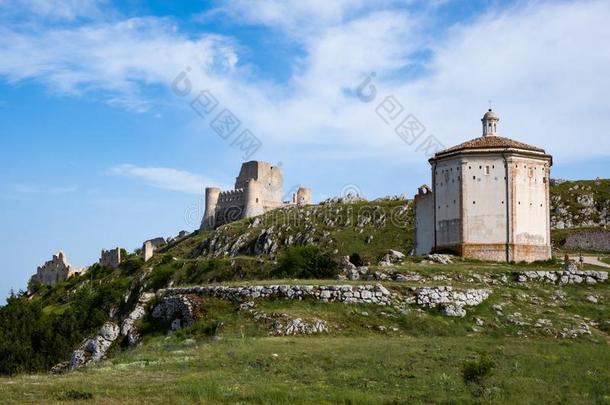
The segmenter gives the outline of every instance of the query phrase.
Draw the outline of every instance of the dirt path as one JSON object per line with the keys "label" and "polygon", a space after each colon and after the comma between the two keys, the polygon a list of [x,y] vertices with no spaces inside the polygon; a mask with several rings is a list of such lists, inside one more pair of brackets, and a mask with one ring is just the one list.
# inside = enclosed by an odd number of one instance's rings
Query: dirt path
{"label": "dirt path", "polygon": [[[606,263],[599,261],[597,257],[589,256],[583,256],[584,263],[587,264],[599,266],[601,267],[610,268],[610,265]],[[578,257],[576,257],[576,260],[578,260]]]}

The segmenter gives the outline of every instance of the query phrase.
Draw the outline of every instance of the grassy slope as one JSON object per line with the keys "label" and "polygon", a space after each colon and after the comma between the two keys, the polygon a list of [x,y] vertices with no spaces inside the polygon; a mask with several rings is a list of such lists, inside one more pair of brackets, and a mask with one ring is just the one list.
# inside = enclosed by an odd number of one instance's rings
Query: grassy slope
{"label": "grassy slope", "polygon": [[[579,221],[590,219],[598,222],[602,219],[599,214],[604,207],[609,207],[610,195],[610,179],[599,179],[597,180],[590,180],[568,181],[551,186],[551,201],[555,197],[561,197],[561,205],[565,207],[572,217],[579,215]],[[583,227],[582,228],[564,229],[555,229],[551,231],[551,238],[554,246],[558,248],[562,247],[567,236],[573,233],[590,230],[600,229]],[[577,198],[586,195],[591,195],[596,203],[596,213],[592,218],[588,218],[581,215],[585,207],[578,203]],[[578,190],[574,190],[574,186],[578,186]]]}
{"label": "grassy slope", "polygon": [[[305,319],[321,318],[333,328],[329,334],[304,337],[269,337],[267,327],[227,302],[208,298],[204,305],[205,317],[192,328],[174,333],[156,332],[152,328],[139,348],[114,354],[111,358],[92,368],[64,376],[35,375],[0,379],[0,394],[5,402],[49,402],[66,397],[70,392],[91,394],[95,402],[106,403],[193,403],[200,402],[223,403],[247,402],[264,403],[370,403],[391,402],[424,403],[452,402],[465,403],[481,400],[498,403],[610,403],[610,360],[608,325],[592,328],[592,335],[571,339],[559,339],[554,336],[565,328],[572,329],[585,319],[602,322],[610,320],[610,291],[606,285],[558,287],[534,284],[528,287],[511,284],[503,287],[493,286],[494,293],[487,302],[472,310],[465,319],[449,318],[413,307],[406,313],[380,306],[276,300],[259,302],[256,307],[267,314],[280,313]],[[463,280],[448,284],[481,287],[481,283],[468,281],[470,274],[515,271],[519,266],[459,262],[452,266],[406,264],[397,268],[401,271],[432,275],[462,276]],[[478,386],[464,383],[460,374],[464,363],[483,354],[491,356],[496,364],[493,375],[483,383],[483,395]],[[553,324],[548,328],[535,326],[537,319],[549,319]],[[526,324],[517,326],[508,319],[516,313]],[[406,288],[414,284],[386,283],[392,289]],[[584,298],[591,294],[597,296],[601,304],[593,304]],[[485,322],[475,333],[474,316]],[[497,303],[503,306],[503,314],[499,316],[493,308]],[[558,290],[566,296],[562,299],[555,299]],[[328,283],[328,280],[311,280],[312,283]]]}
{"label": "grassy slope", "polygon": [[[540,317],[551,319],[558,329],[575,321],[568,314],[608,320],[607,306],[600,307],[582,300],[585,294],[594,293],[607,302],[610,298],[607,286],[565,288],[566,300],[558,303],[549,299],[555,287],[526,289],[514,287],[503,289],[464,319],[447,318],[430,311],[413,310],[403,314],[391,309],[372,305],[325,304],[309,301],[262,301],[257,308],[267,313],[284,313],[294,316],[325,319],[334,328],[330,334],[305,337],[270,337],[265,327],[227,302],[209,299],[205,304],[205,317],[193,328],[168,335],[159,332],[146,337],[143,345],[137,349],[119,353],[95,367],[64,376],[35,375],[0,379],[0,392],[3,402],[49,402],[63,398],[71,391],[90,394],[97,403],[192,403],[201,402],[224,403],[246,402],[265,403],[362,403],[403,402],[407,403],[474,402],[481,399],[496,403],[608,403],[610,399],[610,355],[606,334],[594,329],[592,336],[571,340],[557,340],[533,325],[517,326],[510,323],[490,307],[503,302],[506,314],[519,312],[530,322]],[[496,363],[493,374],[483,385],[483,394],[474,386],[464,383],[460,372],[465,361],[477,358],[482,354],[489,355]],[[485,323],[476,334],[473,330],[472,316],[479,316]],[[386,326],[386,331],[379,331],[379,325]]]}
{"label": "grassy slope", "polygon": [[[334,326],[332,334],[314,337],[276,338],[267,337],[267,330],[226,303],[211,302],[205,318],[191,330],[168,335],[152,332],[138,349],[119,353],[97,367],[65,376],[34,375],[0,379],[0,397],[7,402],[40,402],[64,398],[69,391],[91,393],[96,402],[114,403],[151,401],[270,402],[438,402],[449,401],[466,402],[478,400],[473,390],[461,380],[460,369],[464,362],[483,353],[490,354],[497,363],[494,376],[486,383],[485,398],[500,403],[531,402],[610,403],[608,333],[607,326],[593,330],[593,335],[571,340],[554,338],[563,328],[574,329],[583,318],[608,322],[610,297],[607,286],[562,287],[567,296],[565,301],[554,301],[555,286],[496,287],[490,300],[469,313],[466,319],[445,318],[432,311],[413,310],[405,315],[378,307],[304,302],[265,302],[258,306],[266,312],[279,312],[306,318],[320,317]],[[248,219],[229,225],[222,230],[232,242],[246,232],[251,232],[251,242],[265,229],[273,226],[279,241],[287,236],[310,232],[316,244],[338,257],[356,252],[372,264],[391,247],[408,253],[413,245],[412,219],[408,216],[401,221],[355,226],[360,215],[368,215],[379,205],[388,218],[400,211],[406,201],[383,201],[351,205],[332,205],[314,215],[289,217],[290,210],[266,215],[262,224],[251,229]],[[122,290],[144,277],[147,288],[210,282],[295,283],[290,280],[268,280],[266,274],[273,264],[271,257],[241,255],[212,260],[192,254],[211,233],[206,231],[164,248],[139,270],[100,271],[93,280],[94,285],[120,285]],[[410,261],[396,268],[398,272],[454,276],[453,285],[474,287],[483,285],[468,280],[473,273],[509,273],[518,269],[557,268],[556,264],[536,264],[528,266],[460,261],[451,266],[421,265]],[[82,276],[40,293],[46,312],[59,313],[70,305],[70,297],[77,288],[89,288],[90,279]],[[224,323],[220,340],[210,340],[207,336],[220,321]],[[506,315],[519,312],[528,324],[519,326],[509,321]],[[534,326],[536,319],[551,319],[551,330]],[[473,333],[473,315],[486,322],[479,332]],[[590,294],[598,295],[601,304],[593,304],[583,299]],[[503,304],[505,311],[502,317],[490,308],[494,304]],[[385,283],[390,288],[401,289],[414,284]],[[298,283],[335,283],[330,280],[299,280]],[[385,332],[377,331],[379,324],[387,328]],[[334,224],[324,221],[329,217],[334,218]],[[429,282],[436,286],[448,282]]]}

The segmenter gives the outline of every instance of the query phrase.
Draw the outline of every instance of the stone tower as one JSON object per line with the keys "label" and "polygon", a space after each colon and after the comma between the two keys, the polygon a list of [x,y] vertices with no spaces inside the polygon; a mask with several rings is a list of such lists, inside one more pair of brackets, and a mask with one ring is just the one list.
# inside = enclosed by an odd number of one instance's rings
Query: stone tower
{"label": "stone tower", "polygon": [[201,230],[208,230],[213,229],[215,225],[215,221],[216,209],[221,191],[219,188],[213,187],[207,187],[205,190],[205,210],[204,215],[201,226]]}
{"label": "stone tower", "polygon": [[239,174],[236,179],[234,190],[222,191],[217,188],[206,188],[205,211],[200,230],[209,230],[224,224],[244,218],[254,217],[263,214],[268,211],[283,206],[283,176],[281,167],[272,165],[266,162],[258,161],[250,161],[242,164]]}
{"label": "stone tower", "polygon": [[482,136],[442,151],[429,160],[432,171],[432,188],[421,188],[415,198],[416,234],[416,254],[425,254],[431,251],[451,251],[462,256],[484,260],[527,262],[551,259],[549,196],[549,183],[552,158],[543,149],[497,135],[499,117],[490,109],[482,119]]}
{"label": "stone tower", "polygon": [[311,188],[299,187],[297,191],[293,196],[293,203],[299,205],[308,205],[312,204],[312,192]]}

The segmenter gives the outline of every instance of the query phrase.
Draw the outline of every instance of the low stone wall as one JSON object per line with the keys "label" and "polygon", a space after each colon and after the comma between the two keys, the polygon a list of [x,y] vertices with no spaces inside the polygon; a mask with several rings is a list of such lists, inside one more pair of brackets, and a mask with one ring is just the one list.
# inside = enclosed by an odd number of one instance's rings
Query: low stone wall
{"label": "low stone wall", "polygon": [[464,307],[480,305],[491,294],[490,290],[480,289],[454,290],[451,286],[411,288],[409,293],[405,296],[393,293],[380,284],[355,286],[349,285],[329,285],[325,286],[307,285],[231,286],[202,286],[182,288],[172,288],[158,291],[158,293],[164,300],[168,297],[192,295],[209,296],[241,302],[259,298],[269,298],[300,299],[308,297],[325,302],[364,303],[372,303],[380,305],[393,305],[400,307],[402,303],[418,305],[431,308],[439,307],[444,315],[463,317],[466,313]]}
{"label": "low stone wall", "polygon": [[195,294],[237,301],[249,300],[259,298],[273,298],[301,299],[307,297],[326,302],[336,301],[350,303],[372,303],[386,305],[390,303],[392,293],[381,284],[356,286],[346,285],[329,285],[325,286],[311,285],[292,285],[246,286],[203,286],[180,288],[171,288],[159,291],[158,295],[165,296]]}
{"label": "low stone wall", "polygon": [[489,297],[492,291],[485,289],[478,289],[456,290],[449,286],[444,287],[426,287],[413,290],[415,294],[411,300],[418,305],[431,308],[440,308],[444,315],[462,317],[466,315],[464,307],[471,306],[476,306],[480,304]]}
{"label": "low stone wall", "polygon": [[608,273],[601,271],[567,271],[525,271],[515,273],[518,282],[532,282],[530,281],[558,284],[580,284],[584,283],[591,284],[595,284],[599,282],[604,282],[608,280]]}
{"label": "low stone wall", "polygon": [[567,236],[564,248],[571,250],[596,251],[603,252],[610,252],[610,232],[598,231],[585,231],[577,233],[571,234]]}

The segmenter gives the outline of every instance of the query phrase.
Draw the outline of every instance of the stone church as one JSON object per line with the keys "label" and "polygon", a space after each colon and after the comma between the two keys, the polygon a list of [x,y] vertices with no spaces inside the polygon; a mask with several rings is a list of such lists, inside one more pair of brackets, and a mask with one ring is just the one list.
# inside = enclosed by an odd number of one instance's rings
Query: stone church
{"label": "stone church", "polygon": [[549,184],[552,159],[543,149],[497,135],[499,117],[490,109],[482,119],[482,136],[439,152],[429,160],[432,174],[432,187],[422,186],[415,197],[416,242],[415,253],[421,255],[436,251],[449,251],[468,258],[493,261],[528,262],[551,259],[549,195]]}
{"label": "stone church", "polygon": [[205,211],[200,230],[208,230],[213,229],[221,225],[242,219],[257,216],[271,210],[293,204],[302,205],[311,204],[312,192],[309,188],[299,187],[288,202],[283,201],[284,194],[283,189],[283,175],[281,167],[272,165],[262,161],[250,161],[242,164],[240,172],[236,180],[234,190],[223,191],[215,187],[208,187],[205,191]]}

